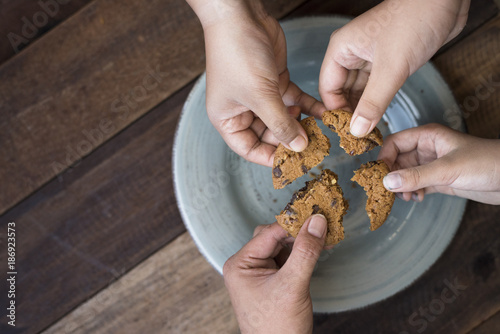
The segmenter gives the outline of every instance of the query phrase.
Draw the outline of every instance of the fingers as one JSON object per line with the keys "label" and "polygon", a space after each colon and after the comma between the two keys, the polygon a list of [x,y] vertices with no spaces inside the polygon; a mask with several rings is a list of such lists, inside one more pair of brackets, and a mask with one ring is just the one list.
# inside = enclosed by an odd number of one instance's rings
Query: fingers
{"label": "fingers", "polygon": [[316,118],[320,119],[322,114],[326,109],[323,103],[320,102],[313,97],[308,94],[304,92],[294,83],[290,81],[287,90],[283,96],[283,100],[286,105],[292,105],[299,106],[301,112],[307,114]]}
{"label": "fingers", "polygon": [[296,239],[291,253],[288,259],[280,271],[283,275],[289,279],[296,280],[297,284],[302,285],[303,288],[308,288],[313,271],[324,245],[324,242],[327,229],[327,223],[325,217],[322,215],[317,214],[310,217],[303,225]]}
{"label": "fingers", "polygon": [[334,57],[332,48],[330,43],[320,71],[319,86],[319,93],[324,104],[327,109],[343,109],[350,110],[350,104],[345,94],[344,87],[348,79],[350,71],[336,61]]}
{"label": "fingers", "polygon": [[256,97],[257,104],[249,107],[258,115],[271,131],[275,138],[288,148],[297,152],[303,151],[308,146],[308,141],[307,134],[298,121],[291,116],[288,112],[288,109],[285,105],[279,92],[276,89],[276,92],[269,92]]}
{"label": "fingers", "polygon": [[462,135],[444,126],[436,124],[428,124],[423,126],[409,129],[393,134],[386,138],[384,145],[379,154],[378,159],[384,160],[393,172],[389,173],[384,179],[384,185],[389,190],[400,193],[399,197],[407,201],[411,199],[418,201],[423,201],[424,194],[439,191],[452,183],[458,176],[455,169],[450,168],[453,157],[447,154],[466,143]]}
{"label": "fingers", "polygon": [[390,103],[409,75],[409,65],[403,62],[395,62],[394,64],[392,59],[374,59],[372,70],[364,91],[355,110],[351,121],[350,128],[352,134],[358,137],[363,137],[373,130],[382,117]]}
{"label": "fingers", "polygon": [[277,223],[273,223],[273,224],[262,227],[248,243],[229,260],[227,266],[237,264],[241,269],[262,268],[269,268],[275,266],[274,258],[282,250],[283,246],[281,242],[287,237],[287,232],[282,229]]}
{"label": "fingers", "polygon": [[[444,186],[450,185],[458,176],[450,165],[447,158],[444,157],[427,164],[398,170],[390,173],[384,177],[383,182],[386,189],[395,192],[412,192],[429,187]],[[423,193],[417,192],[421,196],[423,200]]]}

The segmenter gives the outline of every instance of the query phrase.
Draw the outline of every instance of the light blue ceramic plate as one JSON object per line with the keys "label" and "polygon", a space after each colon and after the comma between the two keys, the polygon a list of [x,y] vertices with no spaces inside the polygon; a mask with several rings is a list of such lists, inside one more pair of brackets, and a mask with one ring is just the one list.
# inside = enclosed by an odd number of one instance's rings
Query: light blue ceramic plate
{"label": "light blue ceramic plate", "polygon": [[[452,239],[460,223],[466,202],[462,199],[443,195],[430,195],[421,203],[405,202],[397,199],[386,223],[373,233],[369,229],[369,221],[365,211],[366,195],[360,187],[353,187],[350,178],[361,163],[377,159],[378,149],[358,157],[350,157],[338,145],[338,137],[320,123],[323,132],[329,137],[332,146],[330,156],[325,159],[323,166],[336,172],[340,178],[339,182],[350,204],[350,209],[344,219],[345,239],[330,252],[323,252],[311,283],[311,293],[315,312],[336,312],[362,307],[384,299],[403,289],[425,272],[439,257]],[[203,255],[220,273],[226,260],[248,242],[255,227],[260,224],[269,224],[290,199],[293,192],[302,187],[310,176],[304,176],[282,190],[272,189],[271,169],[247,162],[231,151],[208,120],[205,107],[205,76],[203,75],[193,89],[185,104],[178,127],[174,147],[174,175],[176,196],[184,222]],[[453,118],[454,124],[447,124],[445,110],[458,110],[450,90],[432,65],[426,64],[408,80],[395,98],[378,126],[384,136],[408,128],[432,122],[452,125],[463,130],[461,119]],[[349,21],[344,17],[310,17],[282,22],[288,45],[288,62],[292,80],[304,90],[317,98],[319,70],[332,32]]]}

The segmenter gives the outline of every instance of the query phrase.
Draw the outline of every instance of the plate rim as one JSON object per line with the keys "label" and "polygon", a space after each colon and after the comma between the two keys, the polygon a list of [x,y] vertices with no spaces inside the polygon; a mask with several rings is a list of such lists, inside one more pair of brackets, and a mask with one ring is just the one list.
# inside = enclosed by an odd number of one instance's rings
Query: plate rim
{"label": "plate rim", "polygon": [[[178,155],[180,136],[180,127],[186,117],[186,109],[203,84],[206,84],[206,70],[198,78],[192,88],[183,105],[175,131],[172,152],[172,170],[174,187],[174,193],[181,217],[186,228],[201,254],[219,274],[223,275],[223,268],[224,264],[219,265],[212,255],[211,255],[204,246],[200,236],[192,229],[194,228],[190,222],[189,214],[185,205],[181,200],[181,191],[180,180],[178,179],[180,164]],[[432,268],[450,246],[458,231],[462,223],[468,200],[463,198],[462,206],[457,216],[460,217],[458,222],[446,240],[446,245],[442,250],[437,258],[424,270],[418,275],[408,280],[401,284],[399,290],[393,292],[375,301],[370,301],[366,304],[354,307],[339,308],[334,310],[318,307],[317,302],[313,312],[326,313],[336,313],[360,309],[375,305],[404,291]],[[318,16],[309,16],[286,19],[280,22],[281,26],[295,23],[320,21],[331,22],[331,20],[340,19],[346,23],[353,19],[353,17],[338,15],[322,15]],[[456,106],[458,106],[455,95],[434,64],[429,61],[422,66],[427,66],[436,74],[440,85],[451,98]],[[466,132],[465,124],[462,117],[458,131]],[[313,300],[313,306],[315,305]]]}

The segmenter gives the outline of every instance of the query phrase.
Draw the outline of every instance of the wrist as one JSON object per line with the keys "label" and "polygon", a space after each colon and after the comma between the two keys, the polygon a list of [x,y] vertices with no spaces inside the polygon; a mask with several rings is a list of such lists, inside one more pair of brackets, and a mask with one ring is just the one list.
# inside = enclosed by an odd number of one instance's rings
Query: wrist
{"label": "wrist", "polygon": [[209,1],[205,0],[187,0],[188,3],[192,8],[198,17],[204,29],[220,22],[233,19],[243,20],[250,19],[255,19],[259,20],[267,16],[267,14],[260,0],[213,0]]}

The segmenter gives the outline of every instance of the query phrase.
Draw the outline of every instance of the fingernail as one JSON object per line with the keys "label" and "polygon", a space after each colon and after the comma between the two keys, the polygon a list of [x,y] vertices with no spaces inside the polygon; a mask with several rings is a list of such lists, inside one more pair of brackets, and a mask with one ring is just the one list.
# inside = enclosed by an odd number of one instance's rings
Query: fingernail
{"label": "fingernail", "polygon": [[322,238],[326,230],[327,226],[326,218],[322,215],[321,214],[317,214],[313,216],[312,216],[311,220],[308,226],[308,233],[318,238]]}
{"label": "fingernail", "polygon": [[357,116],[354,121],[350,129],[351,134],[357,137],[362,137],[368,134],[369,129],[371,125],[371,121],[361,116]]}
{"label": "fingernail", "polygon": [[412,195],[412,200],[416,202],[420,202],[419,197],[417,193],[413,192]]}
{"label": "fingernail", "polygon": [[398,199],[403,199],[404,201],[403,194],[399,192],[398,192],[394,194],[396,195],[396,197],[400,198]]}
{"label": "fingernail", "polygon": [[391,190],[400,188],[402,185],[402,181],[401,177],[399,173],[392,173],[387,175],[386,175],[383,180],[383,183],[386,189]]}
{"label": "fingernail", "polygon": [[299,152],[303,151],[307,146],[307,142],[305,138],[303,136],[299,135],[289,144],[290,148],[294,151]]}

